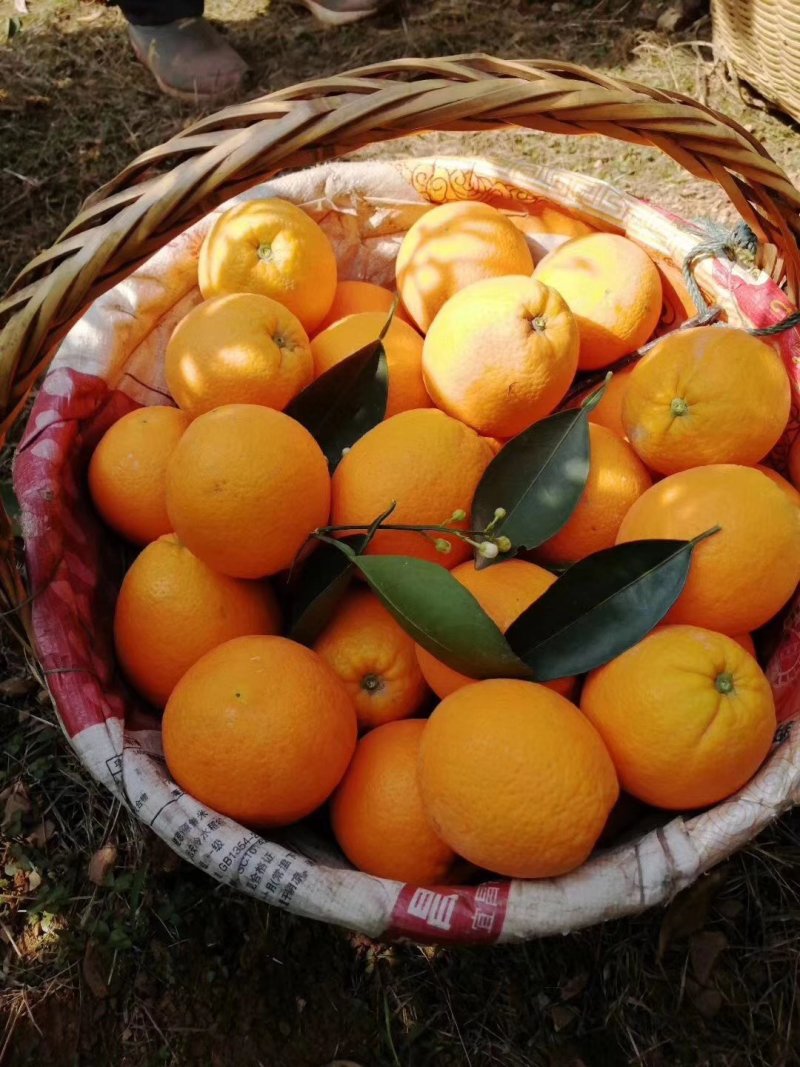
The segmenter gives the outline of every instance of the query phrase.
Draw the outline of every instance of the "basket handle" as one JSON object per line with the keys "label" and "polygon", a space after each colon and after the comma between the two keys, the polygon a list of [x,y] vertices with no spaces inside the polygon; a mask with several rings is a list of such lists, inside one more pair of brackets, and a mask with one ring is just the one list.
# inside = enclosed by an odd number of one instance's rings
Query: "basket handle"
{"label": "basket handle", "polygon": [[5,435],[46,366],[52,347],[87,304],[136,264],[236,190],[283,170],[302,167],[347,153],[365,145],[424,131],[486,131],[508,126],[571,135],[591,133],[661,149],[694,176],[718,183],[760,239],[774,244],[783,256],[787,294],[794,303],[800,281],[800,194],[758,141],[737,123],[687,97],[620,80],[573,65],[549,61],[506,61],[481,54],[437,59],[402,59],[291,87],[225,109],[199,121],[165,143],[140,155],[92,198],[51,248],[34,258],[17,277],[0,306],[0,433]]}

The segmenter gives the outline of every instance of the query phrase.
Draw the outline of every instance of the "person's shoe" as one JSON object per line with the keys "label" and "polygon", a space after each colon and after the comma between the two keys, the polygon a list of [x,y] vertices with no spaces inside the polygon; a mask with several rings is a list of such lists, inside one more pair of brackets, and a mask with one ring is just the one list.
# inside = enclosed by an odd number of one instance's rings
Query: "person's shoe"
{"label": "person's shoe", "polygon": [[249,69],[246,63],[215,29],[202,17],[183,19],[161,25],[149,26],[129,24],[128,29],[132,46],[138,60],[149,69],[162,91],[181,100],[195,102],[234,94],[242,88],[244,78]]}
{"label": "person's shoe", "polygon": [[328,25],[341,26],[368,18],[376,14],[394,0],[295,0],[311,12],[318,21]]}

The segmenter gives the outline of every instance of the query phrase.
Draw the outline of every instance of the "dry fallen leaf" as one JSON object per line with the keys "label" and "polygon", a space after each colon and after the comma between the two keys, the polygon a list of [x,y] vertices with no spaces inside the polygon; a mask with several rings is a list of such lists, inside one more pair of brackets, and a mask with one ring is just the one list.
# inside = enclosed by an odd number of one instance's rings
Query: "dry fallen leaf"
{"label": "dry fallen leaf", "polygon": [[108,877],[116,865],[118,854],[117,846],[110,844],[106,844],[96,851],[92,856],[89,862],[87,872],[88,879],[94,884],[101,887],[105,885]]}
{"label": "dry fallen leaf", "polygon": [[719,1012],[722,1006],[723,1000],[721,993],[715,989],[701,989],[692,999],[692,1003],[696,1010],[705,1018],[710,1019],[715,1017]]}
{"label": "dry fallen leaf", "polygon": [[35,687],[36,683],[32,678],[20,676],[7,679],[0,683],[0,696],[4,698],[13,698],[22,696],[28,693]]}
{"label": "dry fallen leaf", "polygon": [[714,870],[677,895],[668,907],[660,928],[657,957],[660,961],[669,946],[676,941],[684,940],[704,926],[707,920],[712,901],[721,889],[728,876],[728,867],[721,867]]}
{"label": "dry fallen leaf", "polygon": [[553,1026],[556,1032],[560,1032],[570,1026],[578,1018],[578,1013],[576,1009],[565,1005],[556,1005],[551,1008],[550,1013]]}
{"label": "dry fallen leaf", "polygon": [[102,953],[96,941],[90,939],[86,945],[82,967],[83,977],[92,993],[97,999],[105,999],[109,994],[110,990],[106,980],[107,969],[104,962]]}
{"label": "dry fallen leaf", "polygon": [[701,985],[708,985],[711,974],[720,955],[728,946],[728,940],[721,931],[702,931],[690,937],[689,948],[689,955],[694,976]]}
{"label": "dry fallen leaf", "polygon": [[580,972],[562,984],[560,988],[560,994],[563,1001],[573,1000],[581,995],[585,989],[589,980],[589,976],[588,972]]}
{"label": "dry fallen leaf", "polygon": [[18,813],[24,815],[31,811],[31,803],[26,788],[22,782],[17,782],[5,791],[0,799],[4,800],[4,808],[2,822],[0,822],[0,829],[7,830],[14,820]]}
{"label": "dry fallen leaf", "polygon": [[27,842],[37,849],[42,849],[48,841],[55,831],[56,827],[52,821],[43,819],[26,838]]}

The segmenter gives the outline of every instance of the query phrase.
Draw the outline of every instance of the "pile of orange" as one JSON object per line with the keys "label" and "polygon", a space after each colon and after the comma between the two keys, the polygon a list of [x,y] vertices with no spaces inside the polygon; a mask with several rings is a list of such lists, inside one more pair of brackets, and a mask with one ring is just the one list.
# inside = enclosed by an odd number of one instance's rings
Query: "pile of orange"
{"label": "pile of orange", "polygon": [[[121,584],[113,626],[119,666],[141,697],[163,711],[163,749],[174,781],[205,805],[254,827],[285,826],[328,804],[333,834],[349,862],[370,874],[412,883],[445,883],[458,865],[520,878],[556,877],[584,863],[599,839],[622,790],[652,806],[680,811],[712,805],[741,788],[765,760],[776,725],[772,696],[749,635],[782,611],[800,579],[800,493],[765,461],[786,430],[791,404],[789,378],[774,347],[726,325],[675,330],[613,376],[589,419],[589,479],[564,527],[533,551],[476,570],[470,510],[478,483],[503,444],[557,411],[581,373],[603,370],[651,341],[664,308],[679,322],[691,312],[679,276],[626,237],[604,233],[543,201],[524,216],[508,216],[488,204],[463,202],[430,208],[405,235],[396,263],[397,294],[365,280],[339,279],[332,243],[310,215],[286,201],[255,199],[219,214],[202,246],[197,276],[202,300],[176,325],[165,351],[165,376],[176,405],[135,410],[112,426],[94,451],[87,478],[101,519],[141,550]],[[378,530],[365,551],[371,555],[407,556],[446,568],[503,632],[551,587],[562,569],[617,544],[652,538],[688,540],[716,526],[719,531],[696,546],[688,579],[666,619],[643,640],[586,676],[542,684],[506,678],[473,679],[422,646],[367,584],[354,580],[309,648],[293,639],[283,596],[315,530],[362,531],[393,505],[389,529]],[[333,471],[317,440],[285,411],[306,387],[379,336],[394,313],[384,339],[389,389],[385,418],[347,448]],[[790,454],[790,481],[800,486],[800,443]]]}

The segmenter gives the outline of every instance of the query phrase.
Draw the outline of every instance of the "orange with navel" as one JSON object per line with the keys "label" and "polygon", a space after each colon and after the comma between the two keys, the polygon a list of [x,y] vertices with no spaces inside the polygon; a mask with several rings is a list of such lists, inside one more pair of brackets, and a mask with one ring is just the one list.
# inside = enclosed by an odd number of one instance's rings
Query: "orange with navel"
{"label": "orange with navel", "polygon": [[156,707],[163,707],[178,681],[197,660],[217,646],[233,638],[253,634],[276,634],[280,628],[280,613],[273,590],[265,582],[252,582],[228,577],[213,570],[200,560],[173,534],[168,534],[151,543],[135,559],[123,580],[115,607],[114,636],[117,656],[124,672],[137,690]]}
{"label": "orange with navel", "polygon": [[[382,422],[358,440],[342,459],[334,473],[331,486],[331,515],[333,524],[339,526],[367,526],[396,502],[396,507],[386,523],[404,525],[449,525],[456,529],[467,529],[472,500],[479,481],[495,453],[491,444],[469,427],[436,409],[417,409],[400,413]],[[452,546],[448,554],[439,553],[432,541],[415,532],[382,529],[369,544],[368,554],[409,555],[451,568],[471,555],[471,549],[458,538],[443,532],[434,535]],[[450,523],[451,516],[462,510],[467,518]]]}
{"label": "orange with navel", "polygon": [[576,317],[580,334],[579,366],[582,371],[605,367],[642,346],[653,334],[660,317],[662,305],[661,277],[652,260],[638,245],[624,237],[608,233],[593,233],[570,241],[546,256],[536,267],[534,277],[559,292]]}
{"label": "orange with navel", "polygon": [[166,508],[166,471],[169,460],[190,421],[188,415],[174,407],[158,405],[136,409],[123,416],[108,429],[94,450],[88,469],[88,485],[93,502],[102,519],[119,534],[135,544],[145,544],[171,531],[172,527]]}
{"label": "orange with navel", "polygon": [[[395,316],[383,340],[388,373],[387,417],[415,408],[430,407],[432,403],[424,385],[422,373],[423,340],[415,329]],[[315,378],[379,337],[387,321],[387,314],[382,311],[364,311],[341,319],[316,335],[311,343]]]}
{"label": "orange with navel", "polygon": [[170,696],[163,716],[162,737],[167,766],[175,781],[201,804],[250,827],[288,826],[311,813],[325,802],[346,772],[356,746],[356,719],[353,706],[341,682],[316,653],[296,643],[278,636],[246,636],[229,641],[206,654],[187,671]]}
{"label": "orange with navel", "polygon": [[247,403],[221,406],[194,419],[174,451],[167,470],[167,509],[177,535],[196,555],[214,569],[234,577],[257,578],[271,575],[290,567],[296,555],[314,529],[327,523],[330,499],[330,480],[326,458],[309,432],[291,417],[270,408]]}
{"label": "orange with navel", "polygon": [[255,293],[270,297],[287,307],[300,321],[309,335],[315,331],[328,313],[333,302],[337,281],[337,264],[332,246],[320,226],[300,207],[279,198],[263,198],[243,202],[227,210],[216,219],[202,244],[198,264],[198,284],[204,299],[235,293]]}
{"label": "orange with navel", "polygon": [[733,634],[752,631],[770,620],[788,601],[800,580],[800,514],[784,492],[756,468],[726,464],[699,466],[667,477],[653,485],[633,505],[621,523],[617,543],[654,538],[689,540],[717,526],[720,530],[695,546],[686,584],[666,620]]}
{"label": "orange with navel", "polygon": [[313,379],[313,359],[308,336],[297,318],[276,300],[257,294],[240,293],[207,300],[190,311],[175,328],[167,345],[165,357],[165,375],[170,391],[179,406],[193,418],[216,407],[232,403],[254,403],[281,410]]}
{"label": "orange with navel", "polygon": [[338,844],[353,865],[372,875],[418,885],[435,885],[447,882],[456,854],[436,833],[423,805],[417,780],[417,765],[425,721],[407,720],[402,722],[390,722],[371,731],[360,740],[348,769],[331,802],[331,823]]}
{"label": "orange with navel", "polygon": [[443,306],[429,328],[423,347],[423,373],[427,390],[438,407],[487,436],[509,438],[551,413],[565,396],[577,369],[579,334],[574,317],[559,294],[532,278],[517,275],[479,281],[459,291]]}
{"label": "orange with navel", "polygon": [[407,312],[422,332],[426,333],[441,308],[449,298],[473,282],[488,278],[514,274],[531,275],[533,260],[524,236],[503,213],[487,204],[470,201],[458,201],[437,206],[428,211],[411,226],[402,241],[396,261],[397,287]]}
{"label": "orange with navel", "polygon": [[415,654],[415,643],[373,593],[365,589],[356,589],[349,593],[337,610],[333,618],[314,644],[315,651],[327,662],[344,684],[354,703],[360,728],[371,728],[398,719],[417,714],[429,693]]}
{"label": "orange with navel", "polygon": [[778,353],[763,341],[742,330],[724,326],[707,326],[675,332],[663,338],[637,363],[625,390],[622,414],[627,437],[644,462],[664,475],[708,463],[756,464],[774,447],[786,427],[791,401],[789,380]]}
{"label": "orange with navel", "polygon": [[614,765],[597,731],[575,706],[551,689],[526,681],[496,679],[465,686],[444,699],[433,712],[423,732],[418,769],[419,786],[425,808],[436,831],[453,850],[473,864],[512,878],[552,878],[568,872],[587,860],[618,797],[619,789]]}
{"label": "orange with navel", "polygon": [[618,771],[622,787],[633,796],[655,806],[675,810],[703,807],[722,801],[746,783],[767,756],[776,726],[775,707],[769,683],[753,657],[730,637],[693,626],[665,626],[586,678],[580,707],[602,736]]}

